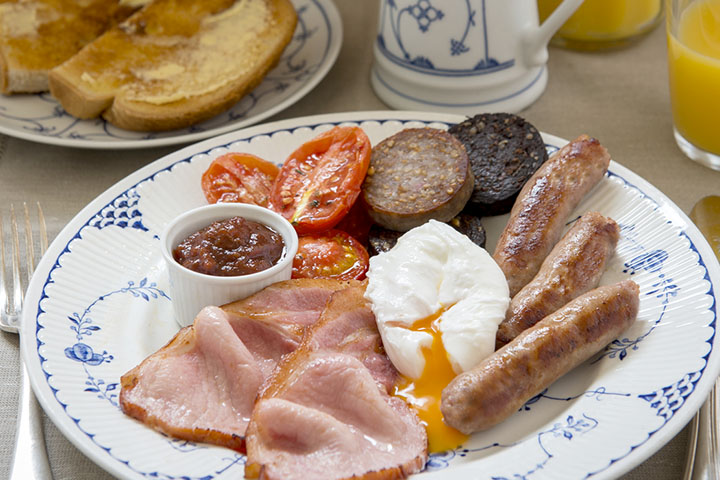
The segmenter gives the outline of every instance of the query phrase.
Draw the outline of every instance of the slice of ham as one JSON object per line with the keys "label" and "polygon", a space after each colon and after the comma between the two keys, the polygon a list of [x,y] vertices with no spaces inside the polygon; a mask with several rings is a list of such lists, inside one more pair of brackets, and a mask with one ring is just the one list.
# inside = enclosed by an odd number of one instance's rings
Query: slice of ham
{"label": "slice of ham", "polygon": [[297,349],[283,361],[284,367],[277,370],[262,393],[262,397],[276,396],[286,383],[287,377],[293,370],[292,366],[296,363],[303,361],[303,357],[314,351],[326,351],[347,353],[355,357],[370,370],[374,379],[389,393],[397,382],[399,374],[385,353],[374,315],[362,294],[367,282],[357,283],[351,288],[334,293],[316,323],[306,331],[303,341]]}
{"label": "slice of ham", "polygon": [[299,344],[305,329],[318,319],[332,293],[357,283],[328,280],[301,279],[277,283],[248,298],[222,307],[207,307],[200,312],[192,325],[181,329],[171,341],[121,378],[120,406],[125,413],[169,435],[191,441],[212,443],[244,452],[245,444],[244,435],[259,389],[281,358],[294,350]]}
{"label": "slice of ham", "polygon": [[330,279],[314,279],[304,278],[275,283],[245,299],[224,305],[221,308],[230,315],[230,322],[234,331],[253,354],[262,367],[266,377],[270,375],[278,361],[282,356],[295,350],[299,344],[307,328],[316,322],[333,292],[361,283],[356,281],[342,281]]}
{"label": "slice of ham", "polygon": [[343,281],[328,279],[314,279],[304,278],[275,283],[247,298],[227,304],[222,307],[226,311],[242,316],[248,316],[260,321],[267,319],[279,328],[297,334],[302,334],[305,327],[312,325],[317,321],[319,313],[325,305],[332,292],[360,283],[355,281]]}
{"label": "slice of ham", "polygon": [[247,451],[246,476],[251,478],[274,479],[360,479],[403,478],[422,469],[427,459],[427,438],[425,430],[413,410],[402,400],[388,394],[398,375],[383,350],[373,314],[363,296],[364,286],[358,286],[334,293],[319,321],[307,332],[299,348],[283,359],[263,390],[255,406],[247,432]]}

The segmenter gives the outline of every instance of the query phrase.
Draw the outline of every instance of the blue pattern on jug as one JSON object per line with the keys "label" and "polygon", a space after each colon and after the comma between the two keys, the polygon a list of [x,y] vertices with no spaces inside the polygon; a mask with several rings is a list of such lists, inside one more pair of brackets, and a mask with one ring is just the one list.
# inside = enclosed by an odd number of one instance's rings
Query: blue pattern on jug
{"label": "blue pattern on jug", "polygon": [[[514,58],[500,61],[491,54],[488,39],[485,0],[481,0],[479,11],[474,8],[470,0],[464,0],[464,13],[465,17],[463,30],[455,33],[449,38],[443,38],[448,48],[442,51],[442,56],[434,56],[428,51],[414,52],[410,50],[421,46],[416,43],[407,41],[409,37],[418,32],[425,36],[441,33],[442,23],[448,21],[448,16],[445,11],[434,5],[431,0],[416,0],[402,7],[397,0],[388,0],[381,13],[381,29],[377,39],[380,50],[389,60],[404,67],[430,74],[459,76],[483,74],[494,72],[512,67],[515,63]],[[477,59],[472,68],[450,68],[438,66],[447,54],[451,57],[470,56]],[[468,42],[469,36],[479,30],[483,39],[482,45],[478,48]],[[392,52],[393,45],[399,49],[398,54]],[[383,31],[383,26],[389,26],[389,31]]]}

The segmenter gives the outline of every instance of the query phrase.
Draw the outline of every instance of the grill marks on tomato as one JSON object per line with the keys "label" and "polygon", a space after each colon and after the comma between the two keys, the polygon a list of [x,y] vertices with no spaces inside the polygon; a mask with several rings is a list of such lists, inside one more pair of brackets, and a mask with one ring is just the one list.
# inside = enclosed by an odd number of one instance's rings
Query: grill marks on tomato
{"label": "grill marks on tomato", "polygon": [[360,280],[364,278],[369,264],[369,257],[365,248],[355,239],[344,231],[332,229],[319,234],[307,235],[299,237],[298,251],[294,259],[292,278],[332,278],[342,280],[356,279]]}
{"label": "grill marks on tomato", "polygon": [[353,126],[337,126],[323,133],[305,143],[292,153],[284,163],[272,187],[270,207],[290,221],[300,235],[325,231],[335,226],[347,213],[355,202],[357,198],[370,161],[371,145],[369,139],[361,128]]}
{"label": "grill marks on tomato", "polygon": [[271,188],[280,169],[274,164],[249,153],[239,153],[231,152],[216,158],[204,173],[202,177],[201,184],[204,195],[209,203],[223,202],[248,203],[268,207]]}

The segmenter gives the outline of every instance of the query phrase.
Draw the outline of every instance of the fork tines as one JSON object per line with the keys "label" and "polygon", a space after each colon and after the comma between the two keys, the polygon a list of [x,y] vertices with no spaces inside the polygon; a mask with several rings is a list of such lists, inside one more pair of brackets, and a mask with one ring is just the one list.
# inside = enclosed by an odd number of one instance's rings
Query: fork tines
{"label": "fork tines", "polygon": [[[0,311],[3,318],[1,323],[16,322],[22,307],[23,293],[35,268],[37,251],[42,255],[47,248],[47,234],[44,217],[40,203],[36,203],[35,221],[31,221],[31,215],[27,203],[23,202],[24,243],[20,243],[20,231],[15,206],[11,204],[9,211],[9,220],[5,220],[3,212],[0,212]],[[33,231],[33,225],[37,225],[38,241],[38,248],[36,251],[35,238]],[[25,258],[24,268],[21,267],[21,259]],[[0,325],[4,327],[9,325]]]}

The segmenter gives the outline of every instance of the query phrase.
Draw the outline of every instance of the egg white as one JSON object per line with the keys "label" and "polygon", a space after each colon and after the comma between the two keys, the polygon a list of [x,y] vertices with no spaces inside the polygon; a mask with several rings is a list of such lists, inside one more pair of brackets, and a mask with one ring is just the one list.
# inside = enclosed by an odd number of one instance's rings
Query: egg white
{"label": "egg white", "polygon": [[494,351],[497,327],[504,318],[510,300],[508,286],[503,273],[488,252],[445,223],[431,220],[425,224],[406,232],[392,249],[371,258],[365,297],[370,301],[387,354],[394,365],[404,375],[415,380],[421,376],[425,366],[422,350],[432,344],[432,334],[409,329],[415,322],[444,310],[437,321],[443,345],[455,373],[469,370]]}

